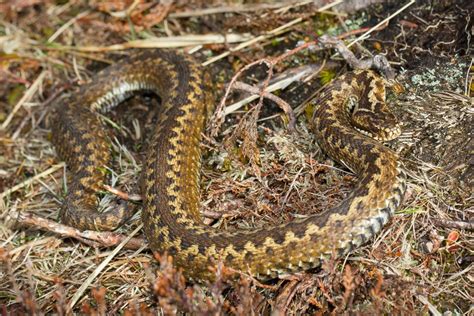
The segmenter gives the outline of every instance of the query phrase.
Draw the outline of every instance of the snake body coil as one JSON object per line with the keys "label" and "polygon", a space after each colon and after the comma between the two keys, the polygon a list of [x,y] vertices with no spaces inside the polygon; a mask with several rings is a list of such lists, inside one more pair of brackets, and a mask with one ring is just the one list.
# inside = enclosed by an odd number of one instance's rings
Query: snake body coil
{"label": "snake body coil", "polygon": [[[218,231],[203,224],[199,212],[200,141],[207,117],[212,110],[213,102],[209,77],[190,57],[169,51],[145,50],[121,61],[100,72],[91,83],[87,84],[54,111],[53,139],[59,153],[66,161],[73,175],[69,182],[69,191],[61,210],[62,221],[82,229],[113,229],[129,218],[131,212],[125,207],[119,207],[114,212],[97,213],[96,196],[105,176],[101,170],[109,163],[110,157],[108,142],[96,112],[110,109],[138,90],[151,90],[161,97],[158,123],[150,143],[143,169],[144,183],[144,203],[142,212],[144,229],[152,250],[159,253],[167,251],[188,277],[199,279],[213,278],[208,266],[222,260],[226,266],[252,274],[261,279],[273,278],[280,274],[308,269],[319,265],[321,260],[334,254],[344,255],[376,234],[399,206],[406,188],[405,177],[396,154],[364,133],[380,139],[394,138],[400,133],[395,117],[387,110],[383,81],[371,71],[355,71],[330,83],[313,103],[316,108],[312,122],[314,133],[321,148],[332,157],[345,165],[359,176],[359,182],[350,195],[337,206],[321,213],[278,226],[238,232]],[[380,125],[381,118],[387,122]]]}

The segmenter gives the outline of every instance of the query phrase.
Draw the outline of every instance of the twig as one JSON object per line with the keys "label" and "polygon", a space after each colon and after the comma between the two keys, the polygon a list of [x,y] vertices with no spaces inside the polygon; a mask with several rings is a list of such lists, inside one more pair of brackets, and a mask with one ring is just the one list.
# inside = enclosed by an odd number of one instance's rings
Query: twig
{"label": "twig", "polygon": [[[306,82],[308,78],[318,74],[323,67],[324,61],[321,66],[317,68],[317,65],[308,65],[296,68],[283,73],[280,75],[284,75],[282,80],[276,80],[271,84],[264,90],[265,93],[269,93],[278,90],[284,89],[294,82],[300,80],[305,77],[304,81]],[[223,110],[223,115],[225,116],[239,109],[243,106],[258,98],[259,98],[259,92],[227,106]],[[273,79],[277,79],[276,77]]]}
{"label": "twig", "polygon": [[136,7],[140,4],[140,0],[134,0],[134,1],[129,7],[124,10],[116,12],[110,12],[109,14],[114,17],[119,18],[125,18],[131,15],[131,14]]}
{"label": "twig", "polygon": [[467,71],[465,81],[465,89],[464,95],[470,97],[470,90],[472,86],[472,82],[474,75],[474,71],[471,70],[474,68],[472,68],[474,61],[474,57],[472,57],[468,69],[467,67]]}
{"label": "twig", "polygon": [[212,136],[216,136],[220,127],[224,121],[226,113],[224,111],[226,101],[229,95],[232,88],[241,74],[245,71],[254,66],[259,65],[264,63],[268,66],[267,77],[265,80],[263,85],[259,91],[260,98],[259,105],[260,105],[263,99],[263,95],[267,90],[269,81],[273,74],[273,67],[287,57],[297,53],[297,52],[315,44],[317,42],[308,42],[285,53],[279,56],[271,58],[263,58],[253,62],[247,65],[242,68],[235,74],[231,80],[221,101],[217,107],[211,120],[210,128]]}
{"label": "twig", "polygon": [[283,315],[287,314],[287,309],[293,297],[296,293],[297,286],[301,283],[300,280],[296,280],[294,279],[287,283],[283,288],[275,299],[275,303],[274,310],[279,314]]}
{"label": "twig", "polygon": [[295,186],[297,179],[300,175],[304,168],[304,166],[300,168],[294,177],[293,181],[291,182],[290,186],[285,195],[281,203],[281,205],[285,205],[291,192]]}
{"label": "twig", "polygon": [[275,102],[288,116],[289,120],[288,127],[290,131],[294,131],[296,124],[296,118],[294,112],[291,107],[287,102],[280,98],[268,92],[264,91],[261,92],[258,88],[252,86],[242,82],[234,82],[234,89],[244,90],[245,91],[256,94],[260,93],[263,96]]}
{"label": "twig", "polygon": [[51,43],[61,34],[68,28],[78,20],[88,15],[91,12],[88,10],[79,14],[64,24],[52,35],[51,35],[47,41],[47,43]]}
{"label": "twig", "polygon": [[350,47],[356,43],[363,40],[367,39],[372,32],[376,30],[383,25],[399,14],[403,11],[410,6],[415,3],[415,0],[411,0],[410,2],[406,4],[394,13],[389,16],[374,26],[372,27],[366,32],[348,44],[347,47]]}
{"label": "twig", "polygon": [[363,59],[359,59],[355,56],[353,52],[349,50],[347,46],[343,42],[343,41],[335,37],[324,35],[319,38],[319,42],[326,48],[336,48],[341,55],[348,64],[354,69],[376,69],[385,75],[387,79],[395,79],[395,71],[391,67],[388,61],[385,56],[380,54],[373,57]]}
{"label": "twig", "polygon": [[446,228],[452,228],[468,230],[474,230],[474,221],[456,221],[441,219],[433,219],[433,223],[438,226],[440,226]]}
{"label": "twig", "polygon": [[425,304],[428,308],[430,312],[433,316],[440,316],[444,315],[440,313],[434,305],[430,303],[427,297],[420,294],[421,295],[416,295],[417,299],[423,304]]}
{"label": "twig", "polygon": [[[261,35],[239,45],[231,49],[230,50],[219,55],[211,58],[205,62],[201,64],[204,66],[206,66],[223,58],[228,56],[233,52],[238,51],[253,44],[280,34],[287,31],[288,28],[304,20],[301,18],[297,18],[271,31],[264,35]],[[316,12],[320,12],[328,9],[342,2],[342,0],[338,0],[328,4],[314,11]]]}
{"label": "twig", "polygon": [[109,232],[85,231],[81,231],[75,228],[52,221],[33,214],[10,211],[8,216],[13,220],[15,220],[17,224],[37,228],[45,231],[52,232],[61,236],[66,237],[74,238],[90,246],[97,247],[109,247],[114,246],[126,240],[128,241],[123,248],[135,250],[147,244],[146,240],[139,238],[134,238],[127,240],[129,236],[125,236],[117,233]]}
{"label": "twig", "polygon": [[228,51],[221,54],[213,57],[201,64],[204,66],[206,66],[228,56],[233,52],[238,51],[242,49],[258,42],[280,34],[288,28],[300,22],[304,19],[300,18],[297,18],[271,31],[266,35],[261,35],[242,43],[235,47],[228,50]]}
{"label": "twig", "polygon": [[306,1],[302,3],[299,1],[283,1],[285,2],[271,3],[258,3],[254,4],[250,3],[242,5],[231,5],[207,8],[199,10],[176,12],[169,15],[170,18],[184,18],[225,13],[234,12],[254,12],[260,10],[279,9],[274,13],[280,13],[278,12],[282,7],[286,8],[290,5],[296,5],[301,6],[312,2],[314,1]]}
{"label": "twig", "polygon": [[[270,79],[273,73],[273,67],[280,62],[289,56],[293,55],[300,51],[316,44],[316,41],[311,41],[297,47],[279,56],[271,58],[262,58],[247,65],[240,69],[232,78],[221,101],[215,111],[210,125],[211,135],[215,136],[223,122],[226,115],[236,110],[245,104],[257,98],[257,96],[251,96],[225,108],[225,103],[239,76],[245,71],[254,66],[265,63],[268,67],[268,74],[263,86],[259,91],[260,100],[259,105],[263,97],[272,91],[278,89],[268,85]],[[378,69],[385,74],[388,79],[394,79],[395,74],[384,55],[377,55],[372,58],[361,60],[357,59],[353,53],[344,45],[341,39],[327,36],[322,36],[318,42],[325,47],[336,48],[352,67],[356,69],[361,69],[374,68]],[[293,81],[300,78],[304,75],[301,73],[294,76]],[[353,33],[341,34],[341,38],[351,35]],[[289,128],[293,129],[290,123]],[[288,114],[289,112],[284,111]],[[291,124],[291,115],[290,122]]]}
{"label": "twig", "polygon": [[21,107],[24,103],[28,102],[34,95],[38,89],[44,78],[47,72],[47,71],[43,70],[33,83],[28,89],[23,96],[18,102],[3,123],[1,127],[4,130],[8,126],[10,122],[13,118],[16,113]]}
{"label": "twig", "polygon": [[237,34],[232,33],[224,35],[218,34],[189,35],[166,37],[158,37],[142,40],[137,40],[106,46],[63,46],[45,47],[43,49],[87,52],[101,52],[121,50],[132,48],[171,48],[192,46],[209,44],[232,43],[242,42],[248,40],[249,36],[244,34]]}
{"label": "twig", "polygon": [[141,224],[114,249],[107,258],[102,261],[99,265],[87,279],[80,287],[71,299],[67,308],[68,313],[70,313],[72,309],[77,302],[83,294],[83,293],[92,282],[102,271],[108,264],[116,255],[132,238],[136,234],[140,231],[144,224]]}
{"label": "twig", "polygon": [[308,0],[304,1],[296,1],[293,3],[289,3],[285,1],[281,2],[281,4],[286,5],[274,11],[274,13],[279,14],[283,13],[289,10],[289,9],[293,9],[302,6],[312,3],[314,3],[314,0]]}
{"label": "twig", "polygon": [[119,197],[124,200],[131,201],[142,201],[143,199],[141,195],[137,194],[129,194],[108,185],[103,185],[102,187],[109,192]]}
{"label": "twig", "polygon": [[20,189],[27,186],[32,183],[39,179],[52,173],[59,169],[64,167],[65,166],[64,162],[59,164],[55,165],[39,174],[33,177],[28,179],[21,183],[16,185],[9,189],[8,189],[0,194],[0,199],[3,198]]}
{"label": "twig", "polygon": [[[273,13],[279,14],[289,9],[289,8],[293,8],[306,5],[311,3],[315,4],[315,0],[310,0],[302,1],[299,0],[295,1],[283,1],[276,3],[262,3],[252,4],[250,3],[242,5],[234,5],[215,7],[207,8],[199,10],[176,12],[170,14],[168,18],[185,18],[226,13],[234,12],[254,12],[260,10],[267,10],[276,9]],[[326,11],[331,7],[326,7],[326,9],[320,9],[320,12],[327,14],[336,14],[332,11]],[[347,14],[339,14],[344,16]],[[319,1],[320,4],[324,1]]]}
{"label": "twig", "polygon": [[[59,95],[63,93],[66,89],[66,85],[63,86],[57,89],[44,101],[40,104],[40,107],[44,109],[40,115],[36,120],[34,120],[30,118],[32,122],[31,131],[35,130],[37,126],[39,126],[42,121],[48,112],[49,108],[50,109],[49,105],[56,100]],[[19,136],[21,132],[22,128],[17,128],[17,129],[12,135],[11,133],[11,138],[12,140],[16,140]],[[27,135],[29,134],[28,132]]]}

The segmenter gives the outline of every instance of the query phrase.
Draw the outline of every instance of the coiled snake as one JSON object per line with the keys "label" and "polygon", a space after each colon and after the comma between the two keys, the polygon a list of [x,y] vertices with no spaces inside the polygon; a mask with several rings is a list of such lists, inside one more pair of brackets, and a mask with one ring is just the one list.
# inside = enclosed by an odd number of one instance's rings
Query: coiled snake
{"label": "coiled snake", "polygon": [[380,231],[400,204],[406,188],[405,175],[395,153],[367,135],[383,140],[397,137],[400,131],[397,121],[385,104],[385,87],[382,79],[371,71],[357,71],[351,72],[330,83],[312,103],[316,107],[311,124],[319,145],[328,155],[346,166],[360,177],[357,186],[340,204],[319,214],[278,226],[238,232],[218,231],[203,224],[199,212],[200,141],[207,117],[213,108],[210,78],[191,57],[171,51],[144,50],[101,71],[92,82],[83,86],[53,111],[53,140],[60,155],[65,159],[72,174],[69,184],[69,190],[61,210],[62,221],[77,228],[107,230],[116,228],[128,219],[132,212],[125,207],[118,207],[113,212],[98,213],[96,195],[104,180],[103,167],[108,164],[111,156],[107,139],[96,111],[106,111],[124,100],[138,90],[151,90],[161,97],[158,122],[150,143],[143,168],[143,206],[142,215],[145,234],[153,251],[173,255],[176,266],[183,267],[185,276],[196,279],[212,279],[213,274],[208,267],[220,260],[227,266],[253,275],[261,279],[274,278],[280,274],[308,269],[318,266],[321,260],[334,254],[342,256],[363,243]]}

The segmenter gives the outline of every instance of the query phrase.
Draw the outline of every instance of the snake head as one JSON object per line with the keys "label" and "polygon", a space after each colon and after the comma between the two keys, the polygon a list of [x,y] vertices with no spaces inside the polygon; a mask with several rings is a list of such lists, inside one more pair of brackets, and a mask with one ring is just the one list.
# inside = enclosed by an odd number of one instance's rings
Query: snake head
{"label": "snake head", "polygon": [[363,134],[380,141],[388,141],[397,138],[401,133],[401,128],[397,119],[383,100],[367,100],[358,100],[354,97],[350,96],[348,99],[348,107],[350,115],[350,119],[353,127]]}

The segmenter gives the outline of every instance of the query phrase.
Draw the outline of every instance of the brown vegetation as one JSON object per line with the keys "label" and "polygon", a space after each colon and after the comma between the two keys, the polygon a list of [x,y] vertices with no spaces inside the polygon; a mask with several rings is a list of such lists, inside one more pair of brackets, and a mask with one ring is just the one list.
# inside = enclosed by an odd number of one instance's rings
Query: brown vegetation
{"label": "brown vegetation", "polygon": [[[81,312],[96,315],[123,313],[127,315],[186,312],[193,314],[263,314],[272,311],[293,314],[408,314],[473,313],[473,182],[473,66],[470,58],[473,4],[469,1],[408,2],[403,11],[400,2],[381,3],[347,15],[333,3],[305,1],[290,3],[223,4],[219,1],[210,2],[164,1],[160,5],[142,1],[92,1],[89,7],[81,1],[47,1],[17,0],[0,3],[0,310],[4,315]],[[110,235],[79,232],[55,223],[64,191],[65,166],[58,159],[50,141],[48,115],[52,105],[75,86],[88,80],[93,74],[133,48],[154,47],[183,47],[205,65],[214,76],[219,101],[223,97],[227,83],[239,72],[239,90],[229,94],[219,114],[225,115],[215,137],[210,131],[203,142],[202,212],[207,223],[219,229],[244,229],[283,222],[320,211],[341,200],[352,187],[354,176],[321,153],[307,129],[305,104],[323,84],[344,70],[344,61],[331,50],[303,43],[316,42],[319,34],[340,35],[359,57],[383,52],[400,74],[400,90],[391,95],[395,110],[405,124],[403,136],[389,145],[401,153],[409,174],[409,188],[404,205],[378,237],[346,258],[325,263],[320,269],[263,284],[242,273],[238,276],[221,265],[216,270],[217,280],[211,284],[187,283],[165,254],[155,259],[140,236],[140,218],[137,214],[129,224]],[[116,156],[111,171],[110,187],[137,199],[141,159],[154,114],[152,110],[157,101],[144,94],[134,97],[105,120],[115,136],[112,148]],[[239,102],[263,87],[270,89],[253,97],[257,103]],[[292,112],[287,106],[294,108],[296,132],[289,132]],[[100,204],[105,206],[116,196],[105,193]],[[250,68],[244,66],[260,59]]]}

